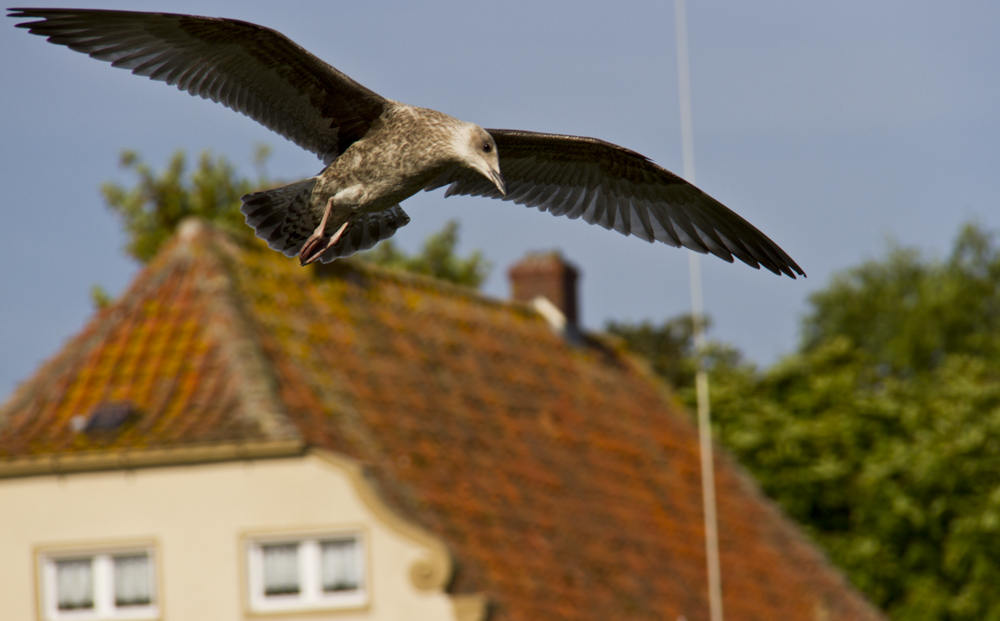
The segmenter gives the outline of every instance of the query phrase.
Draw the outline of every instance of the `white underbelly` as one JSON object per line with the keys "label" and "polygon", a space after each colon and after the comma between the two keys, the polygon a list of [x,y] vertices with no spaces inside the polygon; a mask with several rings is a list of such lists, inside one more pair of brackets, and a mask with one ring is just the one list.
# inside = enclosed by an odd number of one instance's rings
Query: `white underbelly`
{"label": "white underbelly", "polygon": [[363,184],[354,184],[339,190],[334,194],[333,199],[335,205],[343,207],[356,207],[361,206],[364,201],[366,192]]}

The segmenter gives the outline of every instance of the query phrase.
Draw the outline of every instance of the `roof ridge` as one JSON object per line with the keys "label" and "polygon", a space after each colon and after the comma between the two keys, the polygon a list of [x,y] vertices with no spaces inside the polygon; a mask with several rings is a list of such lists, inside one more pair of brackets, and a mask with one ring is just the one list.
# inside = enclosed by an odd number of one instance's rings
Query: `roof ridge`
{"label": "roof ridge", "polygon": [[507,308],[511,308],[527,315],[541,317],[537,310],[529,303],[508,299],[497,298],[472,287],[457,284],[429,275],[408,271],[403,269],[383,266],[354,257],[352,257],[327,264],[313,263],[315,275],[322,277],[327,274],[335,275],[340,268],[348,267],[372,277],[393,281],[399,284],[408,285],[469,299],[488,306]]}
{"label": "roof ridge", "polygon": [[243,417],[256,423],[265,434],[276,439],[302,439],[300,431],[287,415],[283,402],[278,393],[278,380],[258,338],[241,297],[237,294],[234,284],[236,277],[233,263],[236,251],[231,238],[207,221],[191,216],[180,223],[175,238],[177,246],[199,246],[206,250],[210,261],[216,262],[221,276],[199,285],[203,293],[209,296],[212,315],[222,315],[226,320],[214,323],[209,329],[222,332],[219,341],[224,355],[233,370],[240,378],[237,389],[244,407]]}

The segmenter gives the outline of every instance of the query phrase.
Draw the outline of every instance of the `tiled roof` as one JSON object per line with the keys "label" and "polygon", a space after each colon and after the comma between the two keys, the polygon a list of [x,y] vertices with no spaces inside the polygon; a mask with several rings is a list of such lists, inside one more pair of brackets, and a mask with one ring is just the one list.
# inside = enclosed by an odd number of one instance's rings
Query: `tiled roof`
{"label": "tiled roof", "polygon": [[[493,301],[472,291],[344,261],[308,270],[259,245],[234,241],[204,225],[190,225],[140,276],[119,302],[98,314],[89,326],[0,409],[0,462],[30,455],[204,443],[299,439],[368,462],[387,501],[447,542],[458,566],[450,591],[487,594],[495,620],[581,619],[708,619],[697,436],[689,418],[642,366],[610,342],[594,339],[582,347],[566,343],[529,306]],[[882,618],[757,490],[745,473],[723,454],[716,466],[726,619],[864,620]],[[73,417],[88,414],[99,402],[133,402],[140,413],[117,433],[100,435],[73,431]]]}

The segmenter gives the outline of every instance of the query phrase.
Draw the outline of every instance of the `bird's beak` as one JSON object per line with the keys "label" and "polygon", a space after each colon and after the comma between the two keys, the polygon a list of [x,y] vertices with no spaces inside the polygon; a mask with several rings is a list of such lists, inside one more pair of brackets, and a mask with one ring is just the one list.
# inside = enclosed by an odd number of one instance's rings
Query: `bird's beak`
{"label": "bird's beak", "polygon": [[488,177],[495,185],[500,192],[502,196],[506,196],[506,183],[503,177],[498,169],[494,169],[491,167]]}

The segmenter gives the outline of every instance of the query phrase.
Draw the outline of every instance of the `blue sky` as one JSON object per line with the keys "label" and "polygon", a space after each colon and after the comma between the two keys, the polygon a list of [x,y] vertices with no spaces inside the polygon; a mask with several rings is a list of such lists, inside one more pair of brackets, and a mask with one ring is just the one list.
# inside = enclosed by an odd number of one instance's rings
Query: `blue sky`
{"label": "blue sky", "polygon": [[[687,2],[697,185],[765,231],[805,269],[810,278],[794,281],[709,257],[702,260],[706,310],[714,317],[713,337],[734,343],[752,359],[766,364],[795,348],[808,294],[827,284],[830,274],[884,253],[889,238],[943,257],[962,223],[971,219],[1000,230],[1000,4],[993,2],[858,1]],[[173,11],[239,18],[273,27],[384,97],[439,110],[485,126],[594,136],[629,147],[680,173],[681,157],[673,2],[298,2],[294,3],[93,1],[58,3],[63,6]],[[83,326],[92,313],[89,289],[98,283],[116,295],[125,288],[139,267],[123,254],[124,237],[99,195],[102,180],[132,181],[116,168],[119,150],[133,147],[158,168],[178,149],[223,153],[247,175],[253,174],[251,154],[259,142],[274,147],[269,174],[290,181],[314,175],[322,166],[316,158],[239,114],[30,36],[9,19],[0,28],[0,218],[0,400]],[[395,239],[411,251],[449,219],[461,221],[462,250],[480,249],[495,266],[485,292],[507,297],[506,267],[529,251],[558,248],[582,269],[582,316],[586,327],[601,328],[607,320],[659,320],[689,310],[686,252],[502,202],[444,195],[440,191],[414,197],[403,204],[413,221]]]}

